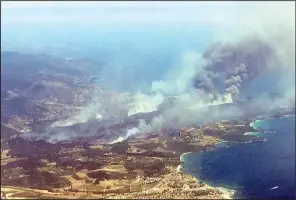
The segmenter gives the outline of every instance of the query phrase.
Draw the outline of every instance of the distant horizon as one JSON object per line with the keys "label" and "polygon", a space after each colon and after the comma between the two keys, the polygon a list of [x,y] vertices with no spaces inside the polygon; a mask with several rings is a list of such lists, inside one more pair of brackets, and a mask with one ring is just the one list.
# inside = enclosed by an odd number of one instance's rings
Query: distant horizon
{"label": "distant horizon", "polygon": [[190,33],[189,40],[198,40],[200,32],[213,35],[215,39],[231,39],[229,34],[236,35],[249,30],[250,34],[253,30],[257,31],[265,27],[261,22],[268,23],[266,20],[270,19],[274,11],[281,14],[271,20],[283,22],[290,16],[290,12],[293,7],[292,2],[239,2],[227,1],[217,2],[211,1],[199,2],[163,2],[159,1],[153,2],[146,1],[142,2],[115,2],[93,1],[89,2],[75,1],[62,2],[50,1],[43,2],[33,1],[1,1],[1,34],[2,48],[8,49],[10,43],[29,47],[43,44],[60,43],[61,45],[74,42],[81,43],[85,43],[96,40],[95,38],[104,35],[110,36],[109,41],[124,40],[128,39],[132,41],[138,37],[147,35],[150,37],[163,37],[163,41],[170,40],[164,36],[176,33],[176,38],[183,39],[186,34]]}
{"label": "distant horizon", "polygon": [[[32,1],[21,2],[17,1],[12,2],[6,1],[1,3],[1,51],[11,50],[26,53],[43,53],[59,57],[90,58],[106,63],[108,70],[104,71],[105,77],[114,77],[113,83],[107,83],[119,90],[123,88],[132,88],[142,90],[150,90],[153,81],[163,80],[176,69],[181,68],[185,71],[190,67],[186,60],[188,55],[194,54],[195,59],[202,58],[203,54],[213,43],[218,42],[224,44],[234,44],[249,37],[259,37],[270,45],[274,45],[285,65],[290,66],[279,69],[293,69],[295,62],[293,50],[295,26],[295,2],[240,2],[226,1],[216,2],[212,1],[208,2],[114,2],[58,2],[48,1],[44,2]],[[201,59],[195,65],[195,74],[202,69],[202,63]],[[258,88],[265,88],[265,82],[258,81],[253,87]],[[284,89],[287,80],[282,78],[279,81]],[[179,83],[175,83],[177,88]]]}

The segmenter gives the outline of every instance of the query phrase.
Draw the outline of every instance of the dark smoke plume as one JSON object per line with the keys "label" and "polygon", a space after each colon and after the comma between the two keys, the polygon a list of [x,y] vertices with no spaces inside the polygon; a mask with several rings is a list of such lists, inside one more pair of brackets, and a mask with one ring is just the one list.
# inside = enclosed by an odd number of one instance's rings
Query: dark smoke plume
{"label": "dark smoke plume", "polygon": [[271,70],[275,65],[279,63],[276,53],[270,44],[256,37],[249,37],[251,38],[246,38],[235,44],[224,44],[219,42],[212,45],[204,52],[203,57],[206,61],[206,63],[202,71],[197,76],[195,80],[195,87],[211,93],[218,93],[223,94],[224,92],[229,93],[235,96],[239,94],[240,90],[243,87],[255,78]]}

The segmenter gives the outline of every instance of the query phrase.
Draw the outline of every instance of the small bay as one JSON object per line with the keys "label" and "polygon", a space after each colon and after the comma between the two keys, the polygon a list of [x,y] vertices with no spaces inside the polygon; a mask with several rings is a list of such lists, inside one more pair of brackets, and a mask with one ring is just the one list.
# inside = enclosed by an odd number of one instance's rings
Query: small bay
{"label": "small bay", "polygon": [[295,116],[288,116],[283,118],[275,119],[257,120],[249,124],[259,132],[246,133],[261,137],[265,137],[264,141],[259,141],[247,143],[227,142],[227,141],[217,144],[215,149],[211,151],[198,153],[187,153],[182,156],[183,166],[183,170],[204,182],[213,186],[223,187],[236,190],[235,198],[272,198],[295,199]]}

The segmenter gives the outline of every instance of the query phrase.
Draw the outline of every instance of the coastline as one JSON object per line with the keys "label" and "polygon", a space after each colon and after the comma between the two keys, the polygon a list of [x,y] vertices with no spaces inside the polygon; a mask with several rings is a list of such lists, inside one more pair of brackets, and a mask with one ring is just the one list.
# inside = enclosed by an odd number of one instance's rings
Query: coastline
{"label": "coastline", "polygon": [[[183,160],[185,155],[187,155],[193,153],[193,152],[186,152],[186,153],[181,154],[181,156],[180,156],[180,161],[181,163],[184,162]],[[181,168],[183,167],[180,164]],[[186,161],[185,162],[186,162]]]}
{"label": "coastline", "polygon": [[257,130],[258,128],[258,124],[256,127],[256,124],[261,122],[261,123],[267,120],[282,119],[288,118],[291,117],[295,117],[295,114],[283,114],[285,115],[277,116],[265,116],[265,117],[261,119],[257,119],[253,121],[249,124],[249,126]]}
{"label": "coastline", "polygon": [[[199,173],[191,170],[189,163],[193,163],[198,166],[199,159],[193,159],[203,153],[221,148],[226,148],[233,143],[247,143],[251,137],[242,133],[249,131],[248,124],[253,124],[249,121],[236,123],[231,121],[227,121],[221,123],[211,124],[203,129],[193,130],[189,133],[184,131],[180,134],[180,138],[169,138],[164,142],[160,138],[152,137],[143,138],[128,141],[128,151],[117,153],[113,150],[113,154],[105,154],[101,166],[96,169],[79,170],[76,174],[80,179],[74,179],[69,176],[65,177],[73,184],[73,191],[58,189],[45,192],[39,189],[30,189],[26,187],[17,187],[12,197],[30,195],[35,198],[54,197],[63,197],[67,198],[84,196],[96,198],[120,198],[124,199],[147,198],[151,199],[176,198],[176,197],[190,199],[196,198],[205,199],[229,199],[242,198],[240,188],[217,184],[209,179],[201,180]],[[116,147],[122,149],[127,148],[121,144],[119,145],[101,145],[99,148],[94,145],[86,151],[91,152],[95,155],[100,156],[102,152],[109,152],[111,147]],[[101,180],[98,184],[94,182],[101,177],[87,178],[89,173],[91,175],[98,170],[103,171],[107,174],[112,173],[113,177],[108,180]],[[71,155],[78,150],[85,152],[81,147],[67,149],[67,155]],[[156,151],[147,152],[147,149],[157,147]],[[120,176],[124,174],[130,178],[123,180]],[[50,167],[53,161],[47,162],[46,167]],[[7,188],[7,185],[1,185],[1,189]],[[177,152],[173,154],[165,154],[172,151]],[[83,154],[85,163],[89,162]],[[2,156],[6,159],[11,159],[5,155]],[[227,128],[232,128],[232,131],[227,131]],[[230,135],[239,137],[226,137]],[[114,159],[119,162],[114,164]],[[86,187],[81,187],[87,182]],[[72,162],[66,166],[72,166]],[[19,184],[15,182],[15,187]],[[62,154],[66,150],[63,149]],[[104,188],[108,186],[108,189]]]}
{"label": "coastline", "polygon": [[[237,192],[237,191],[230,189],[227,188],[222,186],[223,187],[216,187],[212,185],[209,182],[205,181],[201,181],[206,184],[208,188],[214,188],[218,190],[223,193],[223,198],[232,199],[234,199],[234,197]],[[278,118],[273,117],[269,117],[264,119],[257,119],[253,121],[248,125],[256,130],[258,130],[258,127],[260,127],[260,123],[261,123],[267,120],[274,119],[281,119],[296,116],[294,115],[286,115],[286,116]],[[194,153],[200,154],[203,150],[198,153],[199,152],[189,152],[183,153],[180,157],[181,166],[179,167],[181,172],[188,174],[183,170],[182,164],[186,162],[187,163],[189,162],[183,157],[189,154]],[[257,132],[247,132],[242,135],[252,135],[258,137],[256,138],[260,138],[260,134],[264,134],[260,132],[255,131]],[[229,141],[225,140],[222,140],[222,141],[215,143],[213,147],[209,150],[211,150],[215,149],[217,144],[222,144]],[[197,177],[193,176],[197,181],[200,181]],[[253,142],[251,141],[247,142],[244,143],[246,143]]]}
{"label": "coastline", "polygon": [[[206,181],[202,181],[205,185],[206,188],[209,189],[215,189],[221,192],[223,200],[224,199],[234,199],[234,196],[236,192],[235,190],[230,189],[223,187],[217,187],[213,186],[207,182]],[[188,162],[184,160],[185,158],[183,157],[189,154],[194,153],[192,152],[186,152],[182,154],[181,153],[180,160],[181,164],[179,165],[178,166],[176,170],[177,172],[181,172],[193,177],[197,182],[199,182],[202,180],[200,180],[196,177],[190,174],[189,174],[183,170],[183,166],[182,166],[184,162]],[[215,144],[215,145],[219,143],[228,142],[224,140],[223,141],[216,143]]]}
{"label": "coastline", "polygon": [[[224,199],[234,199],[234,196],[236,192],[235,190],[229,189],[222,187],[215,187],[204,181],[202,181],[204,184],[205,189],[217,190],[221,193],[221,197]],[[182,166],[180,164],[177,168],[177,173],[180,173],[181,172],[193,177],[197,182],[201,181],[197,178],[189,174],[182,170]]]}
{"label": "coastline", "polygon": [[[215,189],[219,190],[222,194],[223,198],[228,199],[233,199],[235,194],[237,191],[223,187],[216,187],[205,181],[201,181],[204,183],[205,183],[208,188]],[[180,156],[180,160],[181,164],[177,167],[177,171],[180,171],[189,175],[195,178],[197,180],[195,181],[200,181],[198,178],[193,176],[189,174],[184,171],[182,166],[184,162],[189,162],[185,160],[184,156],[185,156],[194,152],[186,152],[182,154]],[[216,145],[225,143],[230,142],[226,140],[222,140],[222,141],[214,143],[211,149],[209,150],[211,150],[215,149]],[[255,122],[259,120],[253,120],[249,125],[249,127],[251,127],[255,129],[256,130]],[[198,153],[204,152],[203,150]]]}

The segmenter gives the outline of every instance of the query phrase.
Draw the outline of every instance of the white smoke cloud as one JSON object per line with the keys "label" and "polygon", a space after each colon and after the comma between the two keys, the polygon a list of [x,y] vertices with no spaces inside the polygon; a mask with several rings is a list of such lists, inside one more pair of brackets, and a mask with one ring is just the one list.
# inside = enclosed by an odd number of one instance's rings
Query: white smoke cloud
{"label": "white smoke cloud", "polygon": [[151,88],[152,92],[161,93],[168,95],[179,95],[184,93],[191,89],[192,89],[192,80],[196,74],[198,69],[198,66],[202,64],[202,58],[200,54],[196,52],[190,51],[185,53],[184,54],[182,58],[181,63],[181,64],[173,69],[170,70],[166,75],[166,76],[165,80],[155,81],[152,83],[152,87]]}
{"label": "white smoke cloud", "polygon": [[62,127],[69,126],[79,123],[84,123],[90,120],[91,119],[99,119],[103,118],[103,115],[99,113],[102,111],[100,104],[90,104],[82,109],[77,115],[71,116],[68,118],[64,120],[57,121],[51,124],[51,127],[55,127],[58,126]]}
{"label": "white smoke cloud", "polygon": [[111,144],[112,144],[124,141],[125,140],[132,136],[142,133],[146,133],[158,131],[162,131],[161,130],[163,126],[163,122],[164,122],[163,116],[160,115],[152,119],[151,123],[146,123],[146,121],[142,119],[138,121],[140,122],[139,123],[137,127],[134,127],[128,130],[126,134],[127,135],[121,136],[111,142]]}
{"label": "white smoke cloud", "polygon": [[[269,95],[263,94],[255,99],[251,108],[254,109],[263,107],[267,110],[273,109],[277,107],[295,103],[295,73],[290,73],[295,71],[295,2],[242,2],[240,5],[223,16],[224,21],[214,30],[214,37],[216,41],[227,42],[234,44],[242,40],[246,37],[255,36],[272,47],[276,54],[280,62],[278,63],[268,63],[269,69],[282,69],[283,71],[290,74],[285,81],[281,81],[278,92],[283,95],[275,101],[271,99]],[[230,86],[226,90],[226,94],[218,96],[215,101],[211,93],[207,96],[201,91],[198,93],[192,91],[191,82],[198,69],[195,63],[195,58],[199,57],[194,53],[184,57],[189,62],[183,67],[169,75],[167,80],[163,81],[157,81],[152,84],[152,91],[172,95],[178,95],[178,98],[173,107],[165,111],[162,115],[162,123],[166,123],[174,121],[176,125],[184,125],[193,123],[201,116],[210,118],[209,114],[202,111],[205,106],[222,104],[232,102],[232,95],[238,94],[243,81],[248,79],[247,68],[243,63],[239,66],[235,68],[233,74],[225,83]],[[221,116],[238,116],[244,113],[240,110],[235,109],[222,112],[216,111],[212,115],[217,117]],[[220,60],[228,54],[232,52],[224,51],[225,55],[217,55],[213,54],[210,56],[217,56],[213,60]],[[157,126],[153,129],[153,122],[149,126],[152,130],[156,130],[160,127]],[[138,125],[136,135],[142,131]],[[205,85],[212,85],[210,79]],[[199,65],[202,66],[200,61]]]}
{"label": "white smoke cloud", "polygon": [[[128,130],[125,136],[121,136],[110,143],[120,142],[132,136],[142,133],[146,133],[160,131],[164,128],[173,127],[180,127],[187,124],[191,124],[200,119],[200,115],[199,110],[206,106],[223,104],[224,103],[231,103],[232,101],[231,95],[227,94],[224,96],[219,96],[215,99],[212,94],[208,95],[202,91],[196,90],[193,86],[193,79],[197,74],[199,67],[203,65],[203,61],[200,54],[191,51],[186,53],[185,53],[182,59],[181,65],[169,71],[165,80],[158,81],[154,81],[151,86],[152,94],[148,95],[140,94],[138,100],[136,105],[139,107],[138,112],[143,111],[146,104],[151,105],[151,108],[155,108],[161,104],[165,98],[172,96],[176,97],[174,103],[160,115],[152,119],[150,123],[140,120],[138,126],[132,128]],[[129,113],[134,114],[136,109],[132,109]],[[148,104],[148,99],[152,100]],[[151,109],[149,110],[153,111],[155,110]]]}
{"label": "white smoke cloud", "polygon": [[[140,119],[138,126],[129,129],[125,135],[120,137],[113,141],[113,143],[122,141],[130,137],[138,134],[159,131],[168,126],[177,127],[184,126],[196,123],[201,118],[209,119],[232,115],[237,116],[243,113],[239,110],[231,109],[223,112],[215,111],[208,113],[206,106],[217,105],[232,102],[232,94],[238,94],[243,81],[247,79],[249,67],[242,64],[234,69],[233,76],[225,82],[231,87],[226,88],[226,95],[219,95],[211,93],[207,94],[201,90],[194,90],[192,82],[197,73],[201,71],[205,61],[201,57],[200,52],[190,51],[184,53],[180,64],[170,70],[163,80],[157,80],[152,83],[150,93],[144,93],[140,87],[137,94],[128,94],[121,99],[117,95],[104,96],[103,93],[94,94],[93,100],[89,105],[82,109],[78,115],[71,117],[67,120],[54,123],[53,126],[65,126],[88,121],[93,118],[106,118],[119,115],[128,116],[138,113],[155,111],[162,102],[169,96],[176,96],[174,104],[160,115],[156,117],[149,123]],[[274,63],[269,63],[269,67],[275,69],[284,68],[289,70],[289,77],[283,76],[279,89],[283,96],[281,99],[274,102],[267,95],[263,95],[254,102],[253,108],[266,106],[266,109],[270,109],[287,104],[288,99],[295,103],[295,99],[293,95],[295,94],[295,72],[295,33],[295,2],[241,2],[226,12],[218,13],[222,16],[213,17],[207,16],[207,19],[214,19],[219,18],[217,26],[212,27],[214,35],[214,40],[224,43],[236,44],[247,36],[255,36],[273,47],[282,66],[279,66]],[[220,61],[232,53],[226,49],[221,54],[215,53],[211,54],[208,62],[215,60]],[[213,85],[210,79],[205,79],[205,85]],[[118,77],[124,69],[121,64],[118,70]],[[65,138],[65,134],[61,134],[58,138]],[[218,76],[219,74],[211,74],[211,76]]]}
{"label": "white smoke cloud", "polygon": [[162,102],[164,100],[164,96],[162,94],[158,93],[155,95],[148,95],[140,93],[136,94],[135,94],[132,102],[128,104],[132,107],[128,112],[128,116],[130,116],[134,114],[139,113],[151,112],[156,111],[158,107]]}

